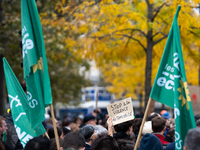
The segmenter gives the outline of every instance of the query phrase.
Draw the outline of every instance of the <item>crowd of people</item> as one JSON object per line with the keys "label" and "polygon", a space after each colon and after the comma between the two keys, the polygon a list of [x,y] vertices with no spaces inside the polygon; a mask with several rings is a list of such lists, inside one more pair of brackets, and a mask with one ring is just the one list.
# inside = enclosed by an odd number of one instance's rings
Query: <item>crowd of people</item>
{"label": "crowd of people", "polygon": [[[87,114],[84,118],[80,118],[76,116],[72,119],[66,116],[63,120],[56,120],[52,120],[52,118],[45,119],[42,123],[47,132],[48,133],[34,138],[28,141],[24,148],[21,144],[19,140],[13,123],[11,111],[7,114],[6,118],[0,117],[0,133],[1,137],[0,146],[0,150],[57,150],[57,145],[56,143],[53,125],[53,121],[56,123],[59,140],[60,150],[134,150],[135,145],[142,122],[143,114],[136,114],[134,119],[129,121],[124,122],[113,126],[112,119],[106,114],[102,114],[101,110],[97,108],[92,114]],[[139,140],[140,142],[137,150],[175,150],[175,128],[174,119],[170,117],[168,111],[162,111],[160,114],[155,112],[150,115],[145,123],[142,131],[142,135]],[[189,130],[184,143],[184,150],[200,150],[200,127],[200,114],[194,116],[198,128]]]}

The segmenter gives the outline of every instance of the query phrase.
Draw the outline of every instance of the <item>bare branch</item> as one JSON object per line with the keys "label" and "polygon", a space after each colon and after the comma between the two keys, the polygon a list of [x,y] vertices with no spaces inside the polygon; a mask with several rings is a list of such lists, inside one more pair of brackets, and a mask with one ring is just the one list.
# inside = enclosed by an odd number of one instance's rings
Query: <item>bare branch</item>
{"label": "bare branch", "polygon": [[156,35],[161,34],[164,36],[166,35],[166,34],[162,32],[158,32],[154,34],[153,37],[153,39]]}
{"label": "bare branch", "polygon": [[200,37],[199,35],[191,30],[189,30],[190,32],[191,33],[197,37]]}
{"label": "bare branch", "polygon": [[123,36],[131,39],[137,42],[138,42],[138,43],[144,50],[146,53],[146,48],[144,46],[140,41],[140,40],[137,39],[132,37],[133,36],[131,36],[124,34],[117,34],[115,35],[122,36]]}
{"label": "bare branch", "polygon": [[159,18],[163,21],[160,22],[156,21],[157,24],[163,24],[163,23],[168,25],[169,24],[165,21],[173,17],[173,15],[171,15],[171,16],[163,20],[163,18]]}
{"label": "bare branch", "polygon": [[147,5],[149,5],[149,0],[146,0]]}
{"label": "bare branch", "polygon": [[[127,48],[131,38],[129,38],[128,39],[127,43],[126,41],[125,50]],[[132,35],[134,31],[131,31],[130,37],[131,36],[132,38]]]}
{"label": "bare branch", "polygon": [[168,37],[168,34],[165,34],[164,36],[153,43],[153,45],[155,45],[167,37]]}
{"label": "bare branch", "polygon": [[103,36],[92,36],[88,38],[96,38],[100,40],[106,37],[112,36],[109,34],[107,34]]}
{"label": "bare branch", "polygon": [[131,30],[132,32],[136,31],[140,32],[143,36],[147,37],[147,36],[142,30],[138,29],[126,28],[128,29],[123,29],[114,31],[112,34],[116,34],[114,33],[122,31]]}
{"label": "bare branch", "polygon": [[166,5],[166,3],[163,3],[161,6],[157,7],[153,10],[155,13],[153,16],[152,21],[154,20],[157,15],[164,5]]}

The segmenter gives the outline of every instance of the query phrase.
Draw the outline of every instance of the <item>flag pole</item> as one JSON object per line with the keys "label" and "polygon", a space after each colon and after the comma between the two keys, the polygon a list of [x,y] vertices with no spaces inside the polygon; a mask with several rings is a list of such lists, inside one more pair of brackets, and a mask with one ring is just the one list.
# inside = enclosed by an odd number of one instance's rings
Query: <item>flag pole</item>
{"label": "flag pole", "polygon": [[49,139],[50,139],[48,134],[49,133],[45,132],[45,136]]}
{"label": "flag pole", "polygon": [[54,131],[56,141],[57,149],[60,150],[60,146],[59,141],[57,129],[55,121],[55,118],[53,109],[53,105],[51,104],[50,103],[50,108],[52,119]]}
{"label": "flag pole", "polygon": [[141,124],[138,136],[136,142],[134,149],[134,150],[138,150],[137,149],[140,139],[143,128],[144,124],[145,123],[148,112],[150,105],[152,99],[150,98],[149,97],[148,103],[146,108],[145,113],[143,117],[142,124]]}

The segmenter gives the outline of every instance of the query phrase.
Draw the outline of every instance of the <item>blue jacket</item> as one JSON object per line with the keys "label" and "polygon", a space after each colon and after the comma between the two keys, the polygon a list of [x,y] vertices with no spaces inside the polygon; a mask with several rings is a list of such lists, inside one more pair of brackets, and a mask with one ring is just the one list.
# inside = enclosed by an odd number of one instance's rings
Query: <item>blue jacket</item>
{"label": "blue jacket", "polygon": [[146,133],[142,138],[140,143],[140,147],[136,150],[163,150],[163,147],[160,140],[159,139],[159,138],[152,134],[148,133]]}
{"label": "blue jacket", "polygon": [[168,144],[165,150],[175,150],[175,142]]}
{"label": "blue jacket", "polygon": [[90,145],[86,143],[85,146],[85,150],[90,150],[91,146]]}

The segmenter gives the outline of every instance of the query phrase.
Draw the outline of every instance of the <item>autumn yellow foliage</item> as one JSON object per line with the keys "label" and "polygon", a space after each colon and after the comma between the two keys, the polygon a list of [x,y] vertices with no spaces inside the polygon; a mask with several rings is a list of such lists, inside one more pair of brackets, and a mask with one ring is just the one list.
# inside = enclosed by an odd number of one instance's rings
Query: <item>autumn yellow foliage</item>
{"label": "autumn yellow foliage", "polygon": [[[56,13],[53,14],[54,18],[50,20],[46,14],[41,14],[42,22],[43,24],[52,28],[58,28],[57,33],[64,44],[64,49],[70,49],[71,52],[78,57],[84,58],[88,60],[95,60],[98,66],[101,68],[102,74],[106,82],[111,84],[110,91],[116,94],[119,99],[125,91],[126,96],[130,96],[137,100],[137,93],[138,86],[142,87],[138,92],[149,94],[152,83],[153,84],[166,42],[167,35],[168,35],[177,6],[181,4],[181,10],[179,14],[178,22],[180,26],[181,39],[187,79],[189,84],[196,85],[198,84],[199,51],[200,45],[200,30],[200,17],[193,9],[198,6],[198,0],[185,1],[167,0],[163,1],[159,0],[103,0],[99,1],[89,0],[78,2],[72,0],[67,3],[64,1],[59,1],[55,7]],[[63,57],[61,53],[59,57]]]}

